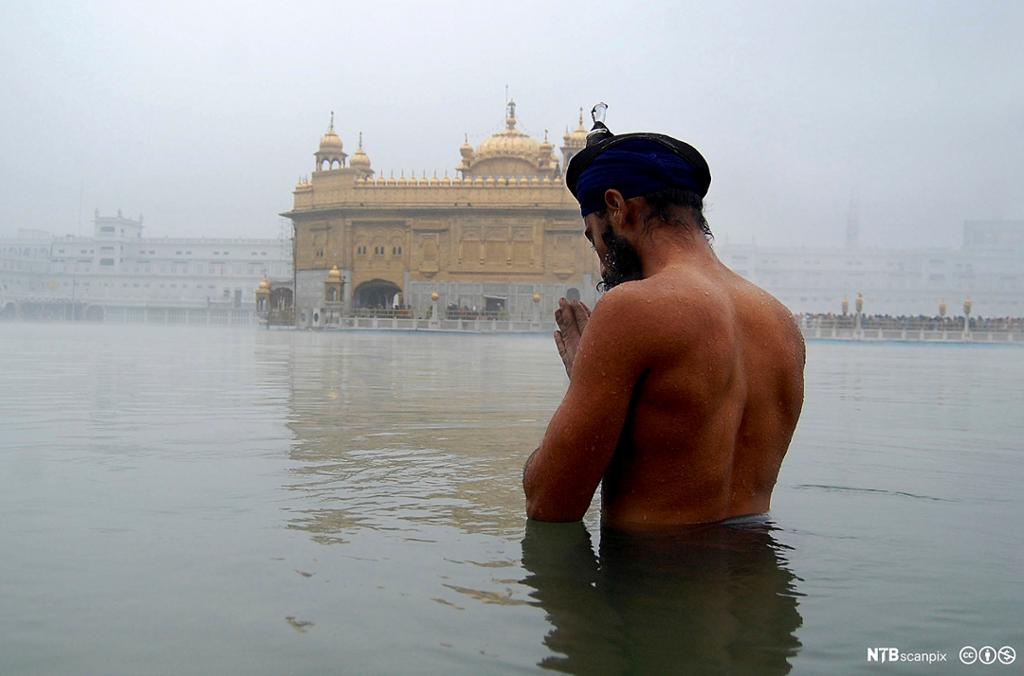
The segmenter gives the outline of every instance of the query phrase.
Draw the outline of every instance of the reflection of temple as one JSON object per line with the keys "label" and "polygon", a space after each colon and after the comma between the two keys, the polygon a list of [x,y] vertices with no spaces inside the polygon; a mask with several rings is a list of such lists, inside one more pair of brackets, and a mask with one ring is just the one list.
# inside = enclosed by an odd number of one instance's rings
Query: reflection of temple
{"label": "reflection of temple", "polygon": [[[407,316],[423,316],[432,305],[431,294],[438,293],[440,306],[513,319],[534,316],[534,294],[539,294],[540,312],[548,317],[563,294],[594,302],[598,265],[583,236],[578,207],[561,179],[563,165],[586,143],[583,125],[564,135],[560,160],[549,140],[537,141],[517,128],[515,102],[508,104],[505,127],[474,148],[464,142],[457,177],[383,177],[376,175],[360,140],[355,154],[347,155],[332,122],[321,140],[312,177],[296,185],[293,210],[287,213],[295,228],[296,322],[301,326],[321,326],[352,310],[402,308]],[[332,303],[329,275],[336,265],[339,272],[340,299]]]}

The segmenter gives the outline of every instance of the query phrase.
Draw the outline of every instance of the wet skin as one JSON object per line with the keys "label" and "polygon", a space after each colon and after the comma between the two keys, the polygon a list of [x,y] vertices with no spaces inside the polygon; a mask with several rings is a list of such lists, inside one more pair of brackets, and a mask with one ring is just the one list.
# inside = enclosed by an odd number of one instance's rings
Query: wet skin
{"label": "wet skin", "polygon": [[571,383],[540,444],[523,471],[528,517],[545,521],[581,520],[599,483],[602,487],[602,521],[606,526],[634,530],[713,522],[737,516],[767,512],[777,476],[800,414],[803,397],[804,344],[790,312],[774,298],[726,268],[696,228],[644,222],[646,207],[641,197],[625,201],[615,189],[606,192],[607,217],[591,215],[585,219],[586,233],[605,267],[608,257],[602,232],[609,226],[638,252],[643,278],[620,284],[606,293],[591,312],[580,302],[559,301],[555,342]]}

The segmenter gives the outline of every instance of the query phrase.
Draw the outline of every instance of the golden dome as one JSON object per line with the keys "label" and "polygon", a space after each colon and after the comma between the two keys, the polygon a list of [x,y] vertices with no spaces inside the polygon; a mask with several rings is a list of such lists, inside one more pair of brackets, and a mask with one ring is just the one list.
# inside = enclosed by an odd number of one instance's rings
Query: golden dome
{"label": "golden dome", "polygon": [[494,134],[479,145],[475,152],[475,159],[480,160],[492,158],[510,158],[523,159],[533,162],[539,154],[540,144],[525,133],[515,128],[515,118],[512,117],[506,129]]}
{"label": "golden dome", "polygon": [[507,107],[506,129],[497,132],[481,143],[476,150],[474,159],[479,160],[491,158],[508,158],[525,159],[534,163],[539,153],[540,144],[525,133],[516,129],[515,102],[510,100]]}
{"label": "golden dome", "polygon": [[369,170],[371,166],[370,160],[368,156],[364,151],[362,145],[362,132],[359,132],[359,144],[357,149],[351,157],[349,161],[350,167],[360,169]]}
{"label": "golden dome", "polygon": [[270,287],[269,281],[264,277],[260,282],[258,288],[262,291],[269,291]]}
{"label": "golden dome", "polygon": [[320,150],[332,149],[341,150],[343,146],[342,141],[338,135],[334,132],[333,121],[334,114],[332,110],[328,130],[322,135],[320,142]]}
{"label": "golden dome", "polygon": [[350,160],[350,166],[353,168],[360,168],[369,169],[371,165],[369,157],[362,149],[358,149],[352,156]]}
{"label": "golden dome", "polygon": [[331,128],[321,137],[320,144],[320,150],[334,149],[339,150],[343,149],[343,144],[339,136]]}
{"label": "golden dome", "polygon": [[334,265],[328,274],[328,279],[331,281],[340,281],[341,275],[340,271],[336,265]]}
{"label": "golden dome", "polygon": [[538,176],[557,173],[557,161],[552,153],[553,147],[550,143],[540,143],[516,127],[516,104],[512,100],[507,107],[506,128],[485,139],[474,151],[466,142],[459,148],[463,159],[459,169],[464,178],[470,178],[477,181],[484,177],[504,177]]}

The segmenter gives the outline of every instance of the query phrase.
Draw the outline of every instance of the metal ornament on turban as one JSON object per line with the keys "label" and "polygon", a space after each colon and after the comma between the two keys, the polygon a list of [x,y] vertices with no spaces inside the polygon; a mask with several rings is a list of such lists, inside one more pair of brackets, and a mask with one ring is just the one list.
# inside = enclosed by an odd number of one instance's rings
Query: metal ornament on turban
{"label": "metal ornament on turban", "polygon": [[567,168],[566,177],[567,187],[580,204],[582,216],[604,209],[604,192],[609,189],[617,189],[626,200],[670,188],[676,188],[691,191],[705,198],[711,181],[708,164],[701,154],[689,144],[666,135],[646,132],[615,135],[605,125],[603,119],[606,104],[597,104],[592,112],[594,126],[589,134],[586,147],[572,158]]}

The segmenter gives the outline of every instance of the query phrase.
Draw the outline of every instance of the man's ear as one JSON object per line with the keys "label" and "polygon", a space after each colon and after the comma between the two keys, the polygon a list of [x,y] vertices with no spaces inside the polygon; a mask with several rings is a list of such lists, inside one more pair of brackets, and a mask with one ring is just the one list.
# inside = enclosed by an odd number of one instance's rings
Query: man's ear
{"label": "man's ear", "polygon": [[631,229],[639,222],[640,214],[638,208],[637,200],[626,200],[618,190],[607,189],[604,196],[607,212],[610,220],[621,233]]}
{"label": "man's ear", "polygon": [[611,222],[621,227],[622,223],[623,212],[626,206],[626,201],[618,190],[614,189],[607,189],[604,194],[605,207],[609,218]]}

